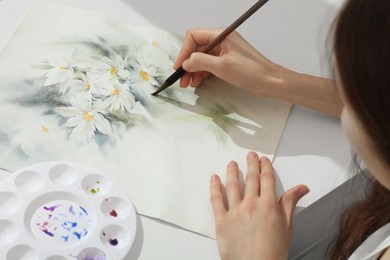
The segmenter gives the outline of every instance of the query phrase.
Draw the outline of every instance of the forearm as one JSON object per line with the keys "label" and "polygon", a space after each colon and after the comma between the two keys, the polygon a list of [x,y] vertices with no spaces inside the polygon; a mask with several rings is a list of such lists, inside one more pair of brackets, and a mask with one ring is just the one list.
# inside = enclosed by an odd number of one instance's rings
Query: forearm
{"label": "forearm", "polygon": [[269,89],[267,96],[287,101],[295,104],[300,105],[322,112],[337,116],[339,117],[343,106],[335,85],[335,81],[331,79],[327,79],[299,73],[283,68],[281,68],[282,73],[280,75],[279,80],[275,81],[276,86]]}

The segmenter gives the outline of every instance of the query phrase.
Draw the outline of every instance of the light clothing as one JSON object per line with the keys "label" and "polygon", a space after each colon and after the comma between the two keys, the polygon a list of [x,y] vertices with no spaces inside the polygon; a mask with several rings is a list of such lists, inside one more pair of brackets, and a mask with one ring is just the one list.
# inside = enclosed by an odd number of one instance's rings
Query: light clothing
{"label": "light clothing", "polygon": [[355,251],[347,260],[377,260],[378,258],[385,249],[390,246],[390,222],[376,231],[365,240]]}

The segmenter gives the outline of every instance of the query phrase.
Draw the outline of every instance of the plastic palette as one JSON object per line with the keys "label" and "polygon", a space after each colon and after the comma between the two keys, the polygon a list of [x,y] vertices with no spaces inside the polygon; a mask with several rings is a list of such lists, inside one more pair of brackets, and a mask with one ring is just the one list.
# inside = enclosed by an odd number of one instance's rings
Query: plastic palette
{"label": "plastic palette", "polygon": [[126,193],[110,177],[86,166],[74,163],[57,161],[35,164],[10,175],[0,183],[0,259],[11,260],[42,260],[63,260],[68,259],[91,260],[123,259],[128,253],[134,241],[136,230],[136,212]]}

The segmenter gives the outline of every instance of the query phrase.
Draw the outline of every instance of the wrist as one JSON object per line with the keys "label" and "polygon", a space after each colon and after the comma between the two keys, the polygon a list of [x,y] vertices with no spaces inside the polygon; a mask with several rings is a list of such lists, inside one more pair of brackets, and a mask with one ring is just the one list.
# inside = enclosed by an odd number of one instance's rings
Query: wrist
{"label": "wrist", "polygon": [[262,75],[259,76],[263,78],[258,81],[262,84],[255,89],[259,89],[258,96],[259,96],[272,98],[286,100],[286,94],[292,90],[294,83],[297,79],[299,73],[290,70],[284,67],[277,64],[272,64],[271,68],[267,71],[266,76]]}

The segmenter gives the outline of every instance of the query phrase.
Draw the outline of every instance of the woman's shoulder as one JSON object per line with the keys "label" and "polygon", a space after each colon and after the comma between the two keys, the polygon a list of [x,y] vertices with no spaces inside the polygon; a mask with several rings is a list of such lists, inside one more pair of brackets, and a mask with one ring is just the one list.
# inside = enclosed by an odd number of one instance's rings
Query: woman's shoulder
{"label": "woman's shoulder", "polygon": [[390,250],[387,250],[388,247],[390,247],[390,222],[379,229],[367,238],[355,251],[349,258],[348,260],[375,260],[379,259],[384,260],[390,260]]}

